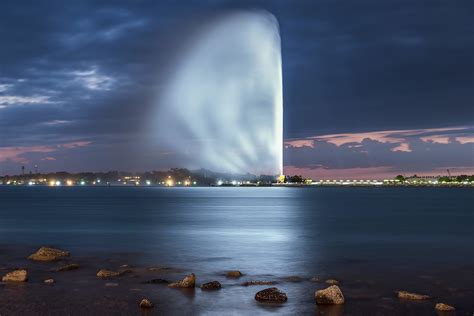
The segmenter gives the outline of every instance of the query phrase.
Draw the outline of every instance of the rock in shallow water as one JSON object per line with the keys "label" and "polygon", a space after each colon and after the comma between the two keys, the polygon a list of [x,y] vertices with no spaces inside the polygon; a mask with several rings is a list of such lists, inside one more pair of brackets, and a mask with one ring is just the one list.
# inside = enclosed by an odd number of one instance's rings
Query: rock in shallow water
{"label": "rock in shallow water", "polygon": [[402,299],[413,300],[426,300],[431,298],[429,297],[431,296],[414,293],[409,292],[405,291],[398,291],[398,297]]}
{"label": "rock in shallow water", "polygon": [[168,284],[168,287],[179,288],[193,288],[195,287],[196,277],[194,273],[190,273],[192,274],[186,276],[183,280]]}
{"label": "rock in shallow water", "polygon": [[96,275],[100,278],[106,278],[115,277],[120,275],[120,272],[113,271],[102,269],[98,271]]}
{"label": "rock in shallow water", "polygon": [[140,303],[139,304],[140,307],[143,308],[152,308],[153,306],[153,305],[150,300],[146,299],[142,299]]}
{"label": "rock in shallow water", "polygon": [[287,297],[286,293],[282,292],[278,288],[274,287],[272,288],[268,288],[261,291],[257,292],[255,296],[255,300],[262,302],[268,302],[281,303],[286,302],[288,298]]}
{"label": "rock in shallow water", "polygon": [[66,251],[58,249],[46,247],[41,247],[38,251],[28,257],[28,259],[36,261],[55,261],[65,257],[67,257],[71,254],[67,251]]}
{"label": "rock in shallow water", "polygon": [[201,289],[206,290],[211,290],[220,289],[222,287],[220,283],[221,282],[215,281],[210,281],[212,282],[205,283],[200,286]]}
{"label": "rock in shallow water", "polygon": [[44,283],[47,284],[51,284],[55,283],[55,280],[51,278],[49,279],[44,280]]}
{"label": "rock in shallow water", "polygon": [[26,282],[28,279],[28,274],[26,270],[22,269],[18,270],[15,270],[11,272],[8,273],[2,277],[2,281],[5,282]]}
{"label": "rock in shallow water", "polygon": [[344,302],[344,297],[341,290],[340,289],[337,285],[333,285],[329,287],[328,288],[316,291],[315,294],[316,303],[318,304],[325,305],[336,305],[343,304]]}
{"label": "rock in shallow water", "polygon": [[438,303],[435,305],[435,309],[438,311],[445,311],[443,312],[455,311],[455,307],[442,303]]}
{"label": "rock in shallow water", "polygon": [[230,278],[239,278],[243,275],[240,271],[234,270],[236,271],[228,271],[226,274],[227,277]]}

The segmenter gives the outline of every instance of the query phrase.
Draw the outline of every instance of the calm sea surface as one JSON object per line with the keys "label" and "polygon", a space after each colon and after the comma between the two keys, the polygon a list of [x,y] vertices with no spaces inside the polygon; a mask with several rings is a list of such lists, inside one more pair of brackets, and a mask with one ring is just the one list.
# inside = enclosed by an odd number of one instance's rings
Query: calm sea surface
{"label": "calm sea surface", "polygon": [[[5,265],[10,260],[20,266],[22,258],[41,245],[50,245],[70,250],[73,255],[91,258],[120,258],[121,262],[141,266],[156,265],[178,267],[185,273],[194,271],[201,282],[218,279],[225,285],[218,295],[198,292],[171,300],[188,307],[183,312],[194,314],[250,313],[359,315],[364,314],[434,314],[433,304],[440,301],[456,305],[459,314],[473,315],[474,309],[474,190],[466,188],[176,188],[128,187],[0,187],[0,255]],[[338,279],[348,301],[342,309],[325,310],[317,308],[313,299],[314,290],[325,285],[308,281],[313,276]],[[263,306],[253,301],[253,294],[263,287],[243,287],[234,285],[242,280],[277,280],[277,286],[288,294],[290,301],[278,308]],[[426,303],[399,302],[393,292],[400,289],[430,294],[437,299]],[[239,281],[226,280],[222,275],[225,270],[241,270],[246,276]],[[299,276],[302,282],[288,282],[288,276]],[[162,296],[173,295],[167,288]],[[173,312],[172,306],[162,306]]]}

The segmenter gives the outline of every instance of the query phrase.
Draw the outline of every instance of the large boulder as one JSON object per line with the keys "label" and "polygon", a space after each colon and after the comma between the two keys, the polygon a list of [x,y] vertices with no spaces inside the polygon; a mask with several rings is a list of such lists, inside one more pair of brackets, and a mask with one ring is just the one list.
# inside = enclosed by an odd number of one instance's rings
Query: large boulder
{"label": "large boulder", "polygon": [[67,257],[71,254],[67,251],[66,251],[58,249],[46,247],[41,247],[41,248],[37,250],[38,251],[28,257],[28,259],[36,261],[55,261],[65,257]]}
{"label": "large boulder", "polygon": [[443,312],[448,312],[455,311],[455,307],[442,303],[438,303],[435,305],[435,309],[438,311]]}
{"label": "large boulder", "polygon": [[337,285],[333,285],[325,289],[319,290],[315,292],[315,299],[317,304],[326,305],[336,305],[343,304],[344,302],[344,297],[341,290],[340,289]]}
{"label": "large boulder", "polygon": [[2,281],[5,282],[26,282],[28,279],[28,275],[27,271],[23,269],[18,269],[20,270],[15,270],[11,272],[8,273],[2,277]]}
{"label": "large boulder", "polygon": [[183,280],[175,282],[168,284],[169,287],[178,288],[193,288],[195,287],[196,277],[194,273],[190,273],[192,274],[186,276]]}
{"label": "large boulder", "polygon": [[281,291],[277,288],[275,287],[271,287],[273,288],[268,288],[261,291],[257,292],[255,296],[255,300],[262,302],[266,302],[281,303],[286,302],[288,298],[287,297],[286,293],[285,293]]}
{"label": "large boulder", "polygon": [[200,286],[201,289],[206,290],[211,290],[220,289],[222,287],[220,283],[221,282],[215,281],[210,281],[212,282],[205,283]]}
{"label": "large boulder", "polygon": [[398,291],[398,297],[402,299],[413,300],[427,300],[431,298],[430,296],[426,295],[419,294],[405,291]]}

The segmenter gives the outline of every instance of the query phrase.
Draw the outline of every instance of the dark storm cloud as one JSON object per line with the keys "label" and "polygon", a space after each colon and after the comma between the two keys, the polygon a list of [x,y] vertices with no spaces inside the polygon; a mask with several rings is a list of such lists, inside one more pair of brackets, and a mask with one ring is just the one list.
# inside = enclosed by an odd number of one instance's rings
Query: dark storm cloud
{"label": "dark storm cloud", "polygon": [[[282,40],[285,116],[285,138],[292,139],[324,134],[464,126],[473,125],[474,40],[473,1],[363,1],[28,1],[2,1],[0,7],[0,150],[1,172],[16,172],[20,163],[45,163],[53,169],[141,168],[168,167],[179,160],[172,156],[163,157],[161,151],[148,143],[151,139],[144,129],[144,120],[149,116],[163,85],[172,74],[174,62],[186,48],[186,43],[207,23],[221,14],[236,9],[267,9],[279,19]],[[392,165],[421,165],[415,152],[392,152],[389,144],[371,144],[364,144],[367,151],[384,152]],[[328,155],[314,150],[299,152],[295,151],[287,155],[288,163],[306,165],[314,160],[314,155]],[[472,143],[452,142],[438,148],[472,158]],[[363,165],[363,154],[340,154],[346,165]],[[71,149],[63,145],[76,142],[88,145]],[[420,150],[414,141],[411,146]]]}

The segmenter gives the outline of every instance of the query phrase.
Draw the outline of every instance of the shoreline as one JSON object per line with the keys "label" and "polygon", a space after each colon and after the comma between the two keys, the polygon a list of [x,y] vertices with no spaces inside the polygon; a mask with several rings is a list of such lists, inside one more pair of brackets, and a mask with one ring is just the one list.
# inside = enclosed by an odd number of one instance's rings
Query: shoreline
{"label": "shoreline", "polygon": [[[81,304],[89,314],[116,314],[118,308],[128,314],[150,313],[155,314],[193,314],[208,313],[227,310],[228,305],[237,304],[236,311],[240,308],[247,312],[253,311],[258,314],[281,312],[285,314],[312,310],[321,315],[342,315],[346,312],[355,315],[366,315],[368,310],[375,314],[398,315],[406,313],[414,313],[418,315],[432,315],[435,311],[435,304],[445,303],[456,306],[456,315],[469,315],[469,309],[474,307],[470,300],[471,289],[435,288],[436,278],[429,275],[420,275],[417,283],[407,278],[406,287],[390,286],[381,291],[377,281],[350,279],[327,273],[318,276],[302,275],[248,274],[244,271],[232,271],[196,272],[189,268],[183,268],[164,265],[146,265],[134,264],[132,258],[125,254],[122,258],[94,257],[77,256],[73,253],[50,261],[36,261],[27,258],[26,251],[17,248],[14,254],[0,266],[0,274],[3,276],[16,269],[25,269],[28,274],[28,280],[24,282],[1,282],[0,314],[37,314],[54,312],[75,314]],[[344,304],[318,304],[315,298],[316,292],[335,285],[340,288],[345,298]],[[255,299],[255,295],[262,290],[275,287],[286,294],[288,301],[260,302]],[[169,286],[172,282],[179,282],[191,274],[197,276],[191,287]],[[433,291],[417,291],[420,283],[433,283]],[[199,287],[210,282],[219,282],[219,288],[210,290]],[[421,299],[408,296],[400,297],[399,291],[406,291],[414,295],[429,295]],[[154,305],[150,308],[138,306],[144,298]],[[112,274],[97,276],[102,269]],[[1,247],[2,255],[10,251]],[[208,310],[209,301],[212,308]]]}

